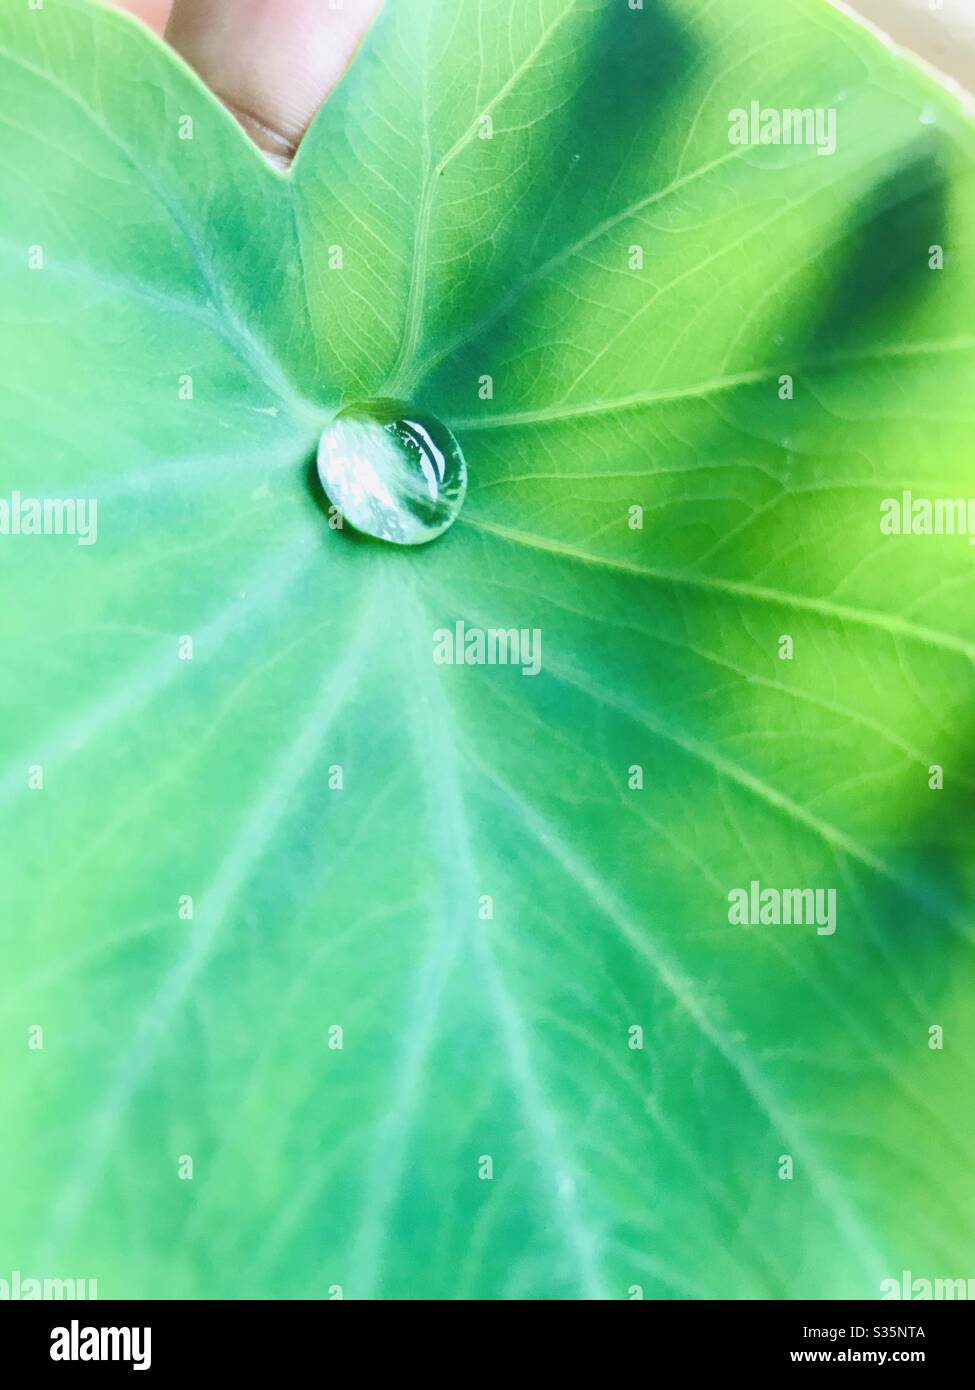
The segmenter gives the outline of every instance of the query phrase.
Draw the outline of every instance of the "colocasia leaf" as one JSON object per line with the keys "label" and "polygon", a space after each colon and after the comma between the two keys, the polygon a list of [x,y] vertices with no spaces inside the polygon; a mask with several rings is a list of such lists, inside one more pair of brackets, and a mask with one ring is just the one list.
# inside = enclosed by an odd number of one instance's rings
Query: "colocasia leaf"
{"label": "colocasia leaf", "polygon": [[[972,600],[975,128],[961,100],[821,0],[406,0],[388,5],[285,176],[271,168],[182,62],[136,23],[82,0],[5,0],[0,18],[3,668],[0,1252],[24,1277],[97,1279],[100,1297],[879,1298],[885,1279],[969,1276],[973,1236]],[[315,456],[339,409],[376,410],[428,482],[456,443],[467,465],[467,499],[440,539],[410,547],[362,538],[322,488]],[[385,483],[368,432],[342,477]]]}

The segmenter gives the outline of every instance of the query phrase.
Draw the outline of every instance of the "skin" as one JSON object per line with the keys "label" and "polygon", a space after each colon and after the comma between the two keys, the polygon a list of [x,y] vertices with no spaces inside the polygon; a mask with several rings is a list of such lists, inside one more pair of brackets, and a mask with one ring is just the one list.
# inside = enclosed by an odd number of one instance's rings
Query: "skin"
{"label": "skin", "polygon": [[347,68],[364,34],[384,0],[174,0],[122,0],[123,6],[137,14],[165,37],[237,117],[247,132],[273,163],[287,168],[318,107]]}
{"label": "skin", "polygon": [[[286,168],[318,107],[347,68],[359,42],[385,0],[174,0],[114,0],[161,32],[217,93],[272,162]],[[942,0],[937,10],[930,0],[844,0],[848,7],[881,26],[895,39],[975,91],[975,20],[971,0]]]}

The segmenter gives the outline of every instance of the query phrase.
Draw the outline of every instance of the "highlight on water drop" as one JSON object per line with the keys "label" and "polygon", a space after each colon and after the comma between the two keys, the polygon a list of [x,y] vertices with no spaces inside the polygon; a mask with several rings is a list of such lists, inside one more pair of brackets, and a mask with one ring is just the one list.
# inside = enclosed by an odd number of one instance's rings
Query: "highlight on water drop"
{"label": "highlight on water drop", "polygon": [[348,524],[364,534],[400,545],[421,545],[438,537],[452,525],[461,510],[467,487],[467,465],[456,438],[444,424],[426,411],[417,410],[401,400],[381,399],[352,404],[342,409],[323,433],[318,450],[318,474],[327,497]]}

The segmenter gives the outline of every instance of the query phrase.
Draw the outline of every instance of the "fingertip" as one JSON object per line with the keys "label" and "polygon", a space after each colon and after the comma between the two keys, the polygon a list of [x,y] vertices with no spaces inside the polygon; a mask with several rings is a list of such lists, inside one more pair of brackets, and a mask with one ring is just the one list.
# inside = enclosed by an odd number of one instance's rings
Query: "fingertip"
{"label": "fingertip", "polygon": [[383,0],[212,0],[175,0],[166,31],[166,37],[223,101],[270,160],[281,168],[289,165],[304,134],[322,101],[346,70],[364,34],[382,6]]}

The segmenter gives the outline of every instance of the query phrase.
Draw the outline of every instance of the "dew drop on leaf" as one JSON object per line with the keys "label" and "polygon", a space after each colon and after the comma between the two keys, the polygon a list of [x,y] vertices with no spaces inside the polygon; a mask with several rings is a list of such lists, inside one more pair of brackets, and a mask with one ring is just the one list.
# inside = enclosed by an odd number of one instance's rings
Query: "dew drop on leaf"
{"label": "dew drop on leaf", "polygon": [[444,424],[425,411],[417,411],[403,401],[384,399],[353,404],[340,411],[322,435],[318,453],[318,473],[328,499],[351,527],[367,535],[402,545],[419,545],[437,538],[452,525],[461,510],[467,486],[466,463],[456,438]]}

